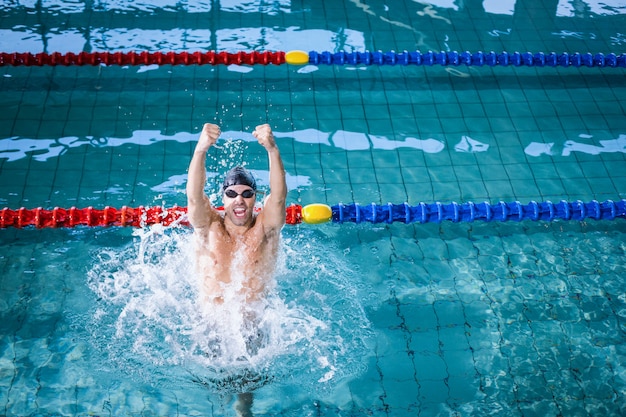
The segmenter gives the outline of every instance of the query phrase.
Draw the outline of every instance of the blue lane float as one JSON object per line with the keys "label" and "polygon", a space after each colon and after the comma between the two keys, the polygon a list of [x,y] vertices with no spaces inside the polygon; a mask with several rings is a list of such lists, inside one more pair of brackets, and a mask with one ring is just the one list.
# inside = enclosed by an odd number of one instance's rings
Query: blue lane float
{"label": "blue lane float", "polygon": [[597,220],[614,220],[619,218],[626,219],[626,199],[615,202],[611,200],[600,202],[594,200],[589,202],[576,201],[572,202],[564,201],[553,203],[549,201],[524,204],[517,201],[513,202],[502,202],[491,204],[487,202],[477,203],[469,202],[460,204],[455,202],[446,204],[438,202],[432,203],[421,203],[415,206],[411,206],[407,203],[378,205],[373,203],[368,205],[362,205],[355,203],[345,205],[339,204],[331,207],[333,222],[341,223],[348,222],[390,223],[394,222],[411,223],[440,223],[446,221],[456,222],[493,221],[505,222],[529,220],[533,221],[578,220],[592,219]]}
{"label": "blue lane float", "polygon": [[423,52],[419,51],[385,52],[381,51],[349,52],[322,52],[310,51],[308,55],[308,63],[315,65],[399,65],[432,66],[436,65],[447,66],[489,66],[566,67],[595,67],[626,68],[626,54],[605,53],[576,53],[512,52],[471,52],[443,51],[437,52],[431,51]]}

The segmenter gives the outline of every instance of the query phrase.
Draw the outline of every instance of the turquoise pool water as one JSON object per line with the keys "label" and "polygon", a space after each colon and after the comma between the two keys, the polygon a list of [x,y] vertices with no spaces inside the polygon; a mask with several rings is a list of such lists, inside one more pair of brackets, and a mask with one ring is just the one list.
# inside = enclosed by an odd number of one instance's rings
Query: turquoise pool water
{"label": "turquoise pool water", "polygon": [[[245,331],[233,311],[202,312],[195,300],[195,282],[188,265],[189,230],[71,229],[0,229],[0,415],[234,415],[238,391],[253,392],[253,415],[589,416],[626,414],[626,368],[625,222],[608,222],[500,223],[286,226],[276,290],[265,306],[264,339],[252,352],[245,344]],[[267,158],[249,134],[258,123],[270,123],[277,135],[288,175],[289,201],[304,204],[500,201],[626,199],[626,89],[624,69],[591,68],[284,66],[2,67],[0,85],[0,208],[185,205],[186,168],[203,122],[220,123],[225,141],[210,154],[208,193],[216,192],[220,174],[233,163],[246,163],[267,187]],[[625,46],[623,1],[499,1],[407,1],[387,5],[363,1],[251,1],[189,2],[22,2],[0,6],[0,52],[258,50],[440,50],[622,53]]]}

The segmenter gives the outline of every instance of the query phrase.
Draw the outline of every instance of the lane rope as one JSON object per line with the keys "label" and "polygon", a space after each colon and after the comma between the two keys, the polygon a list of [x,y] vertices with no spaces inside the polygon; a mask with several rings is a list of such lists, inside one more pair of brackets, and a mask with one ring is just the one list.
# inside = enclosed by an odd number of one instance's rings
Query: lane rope
{"label": "lane rope", "polygon": [[325,51],[321,52],[293,50],[293,51],[238,52],[234,53],[212,51],[202,52],[151,52],[145,51],[133,52],[102,52],[58,53],[0,52],[0,66],[88,66],[105,65],[109,66],[168,65],[279,65],[287,63],[293,65],[355,65],[446,66],[468,66],[565,67],[626,68],[626,53],[602,53],[510,52],[430,51],[395,51],[333,52]]}
{"label": "lane rope", "polygon": [[[493,204],[486,202],[446,203],[421,203],[412,207],[408,203],[398,204],[338,204],[331,207],[324,204],[311,204],[304,206],[293,204],[286,208],[286,223],[292,225],[303,223],[311,224],[352,222],[357,223],[426,223],[491,221],[546,221],[565,220],[580,221],[588,219],[599,220],[626,219],[626,200],[599,202],[595,200],[588,202],[577,201],[569,202],[564,200],[556,203],[531,201],[527,205],[519,202],[500,202]],[[29,209],[25,208],[15,209],[3,208],[0,212],[0,228],[23,228],[27,227],[44,228],[70,228],[79,226],[98,227],[143,227],[159,224],[166,226],[189,226],[186,207],[139,207],[133,208],[125,206],[119,209],[111,207],[97,209],[92,207],[82,208],[55,208],[50,210],[41,208]]]}

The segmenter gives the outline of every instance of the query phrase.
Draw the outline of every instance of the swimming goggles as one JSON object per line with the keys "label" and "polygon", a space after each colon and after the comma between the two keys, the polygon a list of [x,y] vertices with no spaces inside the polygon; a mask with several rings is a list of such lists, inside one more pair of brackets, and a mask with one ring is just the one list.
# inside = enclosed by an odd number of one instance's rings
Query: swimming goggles
{"label": "swimming goggles", "polygon": [[244,190],[242,193],[238,193],[232,189],[228,189],[224,191],[225,195],[230,198],[235,198],[239,196],[240,195],[245,199],[251,198],[255,196],[255,192],[253,190],[249,189]]}

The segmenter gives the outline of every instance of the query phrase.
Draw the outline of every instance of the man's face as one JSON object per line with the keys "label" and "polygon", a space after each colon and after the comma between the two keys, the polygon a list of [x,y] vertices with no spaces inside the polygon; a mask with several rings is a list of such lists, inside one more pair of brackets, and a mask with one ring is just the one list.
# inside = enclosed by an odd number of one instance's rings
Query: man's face
{"label": "man's face", "polygon": [[223,199],[225,214],[230,219],[232,223],[238,226],[243,226],[250,222],[253,216],[256,199],[256,192],[250,187],[246,185],[233,185],[224,190]]}

